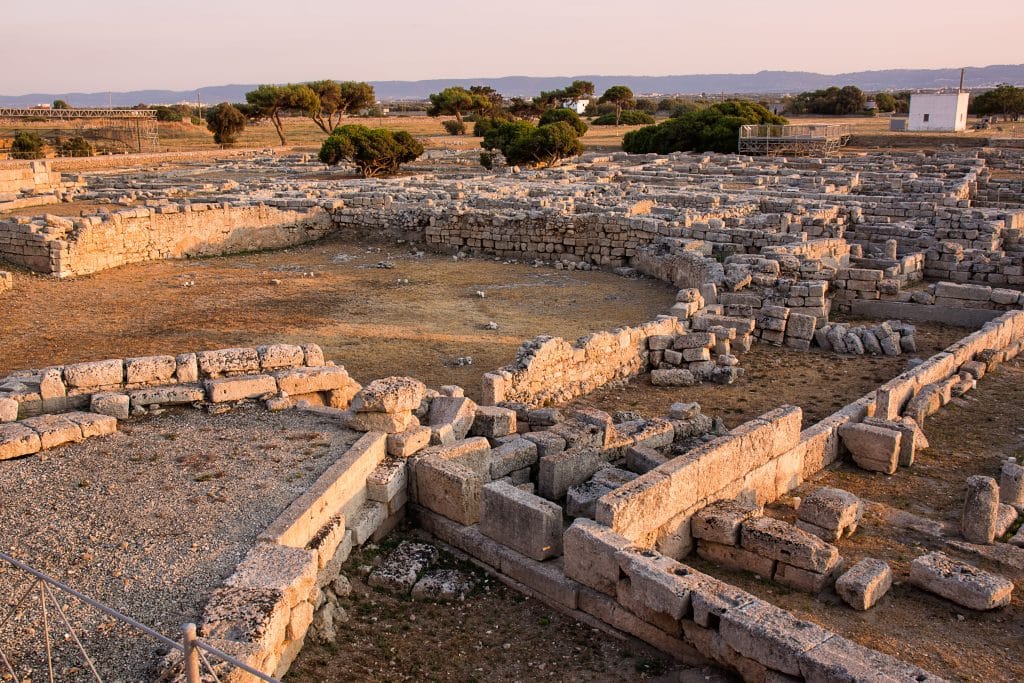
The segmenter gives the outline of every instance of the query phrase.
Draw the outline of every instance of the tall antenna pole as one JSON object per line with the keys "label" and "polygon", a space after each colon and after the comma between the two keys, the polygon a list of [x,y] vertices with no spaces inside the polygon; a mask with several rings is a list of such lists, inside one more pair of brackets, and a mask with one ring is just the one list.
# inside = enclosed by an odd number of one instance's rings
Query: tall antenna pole
{"label": "tall antenna pole", "polygon": [[965,68],[962,68],[961,71],[960,75],[959,92],[963,92],[964,88]]}

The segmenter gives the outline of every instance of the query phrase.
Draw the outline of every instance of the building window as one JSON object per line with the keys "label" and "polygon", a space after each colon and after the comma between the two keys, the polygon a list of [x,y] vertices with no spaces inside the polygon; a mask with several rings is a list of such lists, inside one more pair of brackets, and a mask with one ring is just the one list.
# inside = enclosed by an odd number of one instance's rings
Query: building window
{"label": "building window", "polygon": [[924,114],[923,117],[923,121],[925,122],[929,122],[930,116],[930,114]]}

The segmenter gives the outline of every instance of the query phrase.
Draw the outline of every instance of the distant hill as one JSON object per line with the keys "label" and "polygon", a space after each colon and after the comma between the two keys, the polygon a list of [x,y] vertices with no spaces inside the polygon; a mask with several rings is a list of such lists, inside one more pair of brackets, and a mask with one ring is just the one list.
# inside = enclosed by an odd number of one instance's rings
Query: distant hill
{"label": "distant hill", "polygon": [[[959,68],[943,69],[898,69],[856,72],[830,75],[810,72],[764,71],[753,74],[713,74],[658,76],[619,76],[585,75],[558,77],[513,76],[496,78],[440,79],[412,81],[372,81],[380,100],[422,99],[448,86],[489,85],[507,96],[533,96],[541,91],[560,88],[577,79],[593,81],[599,93],[612,85],[625,84],[638,94],[758,94],[765,95],[795,93],[838,85],[855,85],[866,91],[932,89],[958,86],[960,73]],[[195,102],[198,93],[204,103],[244,101],[244,93],[254,88],[256,84],[233,84],[203,87],[188,91],[146,90],[112,93],[36,93],[21,95],[0,95],[0,106],[24,107],[64,99],[74,106],[133,106],[139,103],[168,104],[185,101]],[[1024,87],[1024,64],[968,67],[965,85],[970,88],[991,87],[1004,82]]]}

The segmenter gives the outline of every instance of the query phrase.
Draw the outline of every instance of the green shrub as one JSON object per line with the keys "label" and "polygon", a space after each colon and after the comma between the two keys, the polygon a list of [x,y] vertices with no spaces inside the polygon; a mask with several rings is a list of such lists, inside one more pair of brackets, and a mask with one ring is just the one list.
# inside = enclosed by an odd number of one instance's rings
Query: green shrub
{"label": "green shrub", "polygon": [[759,104],[743,100],[730,100],[668,120],[654,126],[649,126],[627,133],[623,139],[623,149],[630,153],[651,153],[666,154],[678,151],[711,151],[729,153],[737,151],[739,129],[741,125],[756,124],[788,124],[785,118],[775,115]]}
{"label": "green shrub", "polygon": [[464,121],[452,120],[444,120],[442,125],[446,132],[451,135],[463,135],[466,131],[466,127]]}
{"label": "green shrub", "polygon": [[87,140],[80,136],[76,136],[62,141],[58,147],[58,155],[65,157],[92,157],[95,151]]}
{"label": "green shrub", "polygon": [[555,108],[547,111],[540,117],[539,124],[541,126],[559,122],[564,122],[568,124],[581,136],[585,134],[588,128],[587,124],[583,121],[575,111],[565,108]]}
{"label": "green shrub", "polygon": [[537,126],[525,121],[512,121],[499,124],[487,132],[481,145],[488,150],[500,150],[510,164],[538,166],[552,166],[564,158],[581,154],[584,148],[575,129],[569,124],[563,121]]}
{"label": "green shrub", "polygon": [[326,164],[335,165],[342,161],[352,162],[364,177],[373,177],[393,174],[397,172],[401,164],[412,161],[422,155],[424,150],[423,146],[406,131],[393,132],[383,128],[370,128],[360,125],[344,125],[336,128],[323,144],[319,153],[319,159]]}
{"label": "green shrub", "polygon": [[222,102],[208,111],[206,115],[207,128],[214,134],[214,141],[221,145],[230,145],[236,142],[238,137],[244,129],[247,121],[245,114],[236,107],[226,102]]}
{"label": "green shrub", "polygon": [[37,159],[42,158],[44,154],[45,142],[39,134],[33,131],[18,131],[15,135],[10,150],[10,156],[15,159]]}
{"label": "green shrub", "polygon": [[[635,125],[652,124],[656,121],[651,115],[639,110],[623,110],[620,115],[619,119],[619,123],[623,125]],[[616,125],[616,117],[614,113],[601,115],[592,121],[592,125]]]}

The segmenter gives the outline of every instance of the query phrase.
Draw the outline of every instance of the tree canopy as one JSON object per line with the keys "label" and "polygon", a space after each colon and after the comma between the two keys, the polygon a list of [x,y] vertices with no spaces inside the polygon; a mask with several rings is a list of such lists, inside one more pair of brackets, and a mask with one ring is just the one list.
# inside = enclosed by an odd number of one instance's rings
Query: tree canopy
{"label": "tree canopy", "polygon": [[575,80],[567,87],[550,91],[543,91],[533,99],[534,106],[542,112],[551,108],[560,107],[563,101],[584,99],[593,97],[595,90],[594,84],[591,81]]}
{"label": "tree canopy", "polygon": [[756,124],[784,124],[789,122],[784,118],[773,114],[761,105],[745,100],[729,100],[667,120],[657,125],[649,126],[627,133],[623,140],[623,150],[632,153],[651,153],[666,154],[679,151],[711,151],[728,153],[737,151],[739,129],[741,125]]}
{"label": "tree canopy", "polygon": [[486,113],[492,106],[492,101],[489,94],[481,91],[472,92],[456,85],[445,89],[438,93],[429,95],[430,105],[427,111],[428,115],[434,117],[445,115],[453,115],[460,124],[464,123],[463,118],[463,113]]}
{"label": "tree canopy", "polygon": [[345,115],[370,107],[377,101],[373,87],[366,82],[321,80],[305,84],[317,95],[318,103],[309,112],[310,117],[318,127],[329,135]]}
{"label": "tree canopy", "polygon": [[249,114],[259,118],[269,118],[274,126],[282,145],[287,145],[281,116],[286,113],[294,113],[298,112],[309,116],[320,107],[319,97],[309,86],[304,84],[272,85],[262,84],[257,89],[246,93],[246,100],[250,107]]}
{"label": "tree canopy", "polygon": [[599,100],[599,103],[611,103],[615,108],[615,126],[619,125],[622,109],[633,105],[634,101],[634,95],[631,89],[623,85],[617,85],[608,88]]}
{"label": "tree canopy", "polygon": [[205,115],[207,127],[214,135],[214,141],[221,145],[230,145],[236,142],[239,135],[244,129],[246,124],[246,116],[238,108],[227,102],[222,102],[209,110]]}
{"label": "tree canopy", "polygon": [[1024,89],[1007,84],[1002,84],[991,90],[974,97],[969,107],[970,113],[981,116],[995,116],[1016,117],[1024,115]]}
{"label": "tree canopy", "polygon": [[33,131],[18,131],[15,135],[10,148],[10,156],[15,159],[38,159],[44,157],[45,141],[39,134]]}
{"label": "tree canopy", "polygon": [[323,144],[319,153],[319,159],[329,165],[336,165],[343,160],[353,163],[364,177],[374,177],[384,175],[391,175],[397,172],[401,164],[412,161],[419,157],[424,151],[422,144],[406,131],[392,131],[382,128],[370,128],[360,125],[351,124],[337,127]]}
{"label": "tree canopy", "polygon": [[575,129],[564,120],[537,126],[527,121],[511,121],[501,123],[488,130],[481,145],[488,150],[500,150],[510,164],[538,166],[553,166],[563,159],[580,154],[584,149]]}
{"label": "tree canopy", "polygon": [[801,93],[787,103],[787,112],[795,114],[844,115],[857,113],[863,111],[867,99],[864,93],[857,87],[852,85],[841,87],[834,86],[824,89]]}
{"label": "tree canopy", "polygon": [[617,119],[616,114],[608,114],[600,116],[592,120],[592,124],[601,126],[608,125],[619,125],[619,123],[627,125],[643,125],[656,123],[654,117],[643,111],[632,109],[621,110]]}
{"label": "tree canopy", "polygon": [[57,151],[60,157],[89,157],[93,156],[94,152],[92,145],[82,136],[74,136],[60,142]]}
{"label": "tree canopy", "polygon": [[65,100],[61,99],[55,99],[52,104],[52,109],[63,110],[70,109],[72,108]]}
{"label": "tree canopy", "polygon": [[557,108],[546,111],[542,114],[539,121],[539,125],[545,125],[561,121],[569,124],[576,132],[580,136],[584,135],[588,128],[587,124],[583,121],[575,111],[565,108]]}

